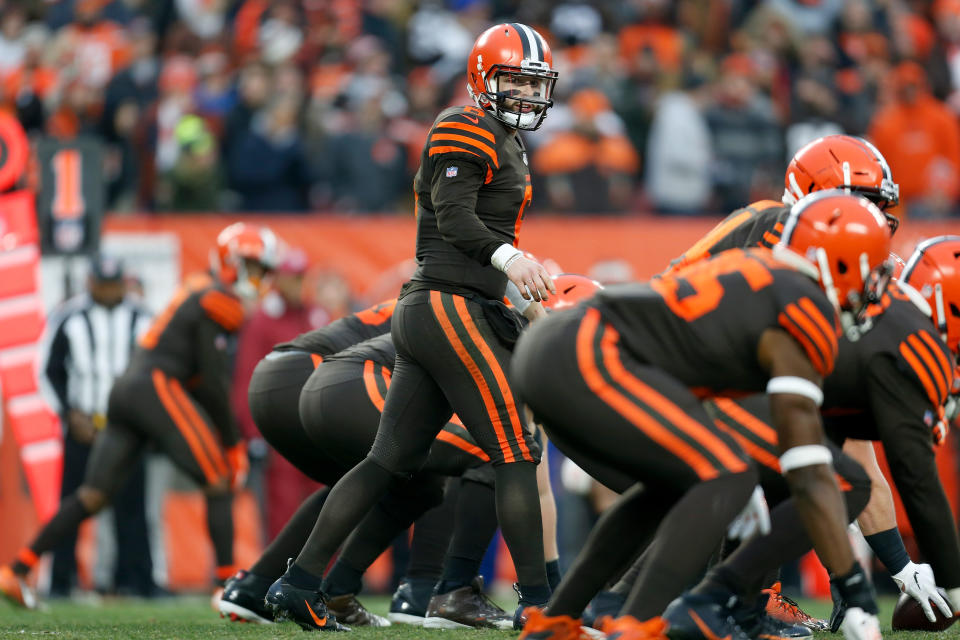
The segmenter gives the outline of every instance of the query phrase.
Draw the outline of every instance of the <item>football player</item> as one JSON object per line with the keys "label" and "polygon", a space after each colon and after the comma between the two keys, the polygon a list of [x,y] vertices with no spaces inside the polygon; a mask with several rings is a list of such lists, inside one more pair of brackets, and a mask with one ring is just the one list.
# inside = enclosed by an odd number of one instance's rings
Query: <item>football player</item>
{"label": "football player", "polygon": [[288,571],[268,592],[267,601],[279,613],[316,628],[325,628],[330,620],[319,588],[329,560],[357,524],[389,488],[421,467],[432,442],[455,411],[495,467],[497,514],[518,575],[520,615],[525,605],[543,605],[551,593],[546,578],[536,473],[539,451],[505,373],[519,326],[501,301],[508,279],[527,297],[539,301],[556,291],[546,269],[517,250],[524,211],[532,198],[526,152],[517,130],[536,130],[547,114],[556,77],[547,40],[525,24],[497,24],[480,35],[467,59],[468,88],[476,104],[443,110],[431,128],[414,184],[417,205],[416,272],[402,290],[391,329],[397,357],[376,440],[368,456],[334,487],[303,550]]}
{"label": "football player", "polygon": [[216,556],[216,580],[221,584],[237,570],[233,565],[233,519],[231,510],[233,489],[242,485],[248,465],[245,449],[229,407],[230,343],[246,317],[241,298],[257,298],[263,278],[276,262],[277,240],[268,228],[237,222],[218,234],[211,272],[189,276],[166,309],[159,315],[141,339],[125,373],[118,378],[110,392],[106,428],[95,440],[83,483],[75,493],[63,500],[56,515],[44,526],[33,541],[19,552],[13,565],[0,567],[0,593],[19,605],[31,606],[33,599],[23,580],[43,552],[50,551],[65,534],[76,529],[82,521],[101,510],[125,479],[125,473],[149,442],[154,444],[204,489],[207,507],[207,525]]}
{"label": "football player", "polygon": [[[744,515],[762,519],[765,510],[755,489],[756,471],[741,447],[706,414],[701,397],[767,390],[779,436],[779,466],[795,496],[814,507],[801,510],[802,523],[819,546],[850,606],[843,632],[857,638],[880,636],[875,599],[846,537],[847,516],[824,440],[818,407],[823,398],[821,381],[834,367],[841,314],[845,326],[856,327],[856,315],[879,293],[889,252],[890,231],[880,211],[867,200],[837,191],[823,191],[795,204],[776,249],[730,250],[646,283],[610,287],[576,308],[551,315],[520,339],[512,368],[519,389],[557,446],[589,473],[604,482],[636,482],[603,517],[543,613],[533,611],[522,638],[579,638],[579,615],[594,593],[650,539],[655,539],[620,618],[603,626],[613,638],[659,616],[673,599],[696,578],[733,518],[747,504]],[[670,620],[675,632],[720,637],[744,633],[708,604],[692,601]]]}

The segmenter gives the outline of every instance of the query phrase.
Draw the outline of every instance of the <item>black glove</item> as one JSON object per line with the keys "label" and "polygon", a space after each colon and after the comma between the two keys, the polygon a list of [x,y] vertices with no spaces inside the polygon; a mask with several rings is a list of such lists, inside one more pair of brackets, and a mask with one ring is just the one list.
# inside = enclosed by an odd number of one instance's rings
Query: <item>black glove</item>
{"label": "black glove", "polygon": [[830,632],[837,633],[843,621],[847,609],[847,605],[840,594],[839,591],[831,579],[830,591],[833,602],[833,608],[829,618]]}

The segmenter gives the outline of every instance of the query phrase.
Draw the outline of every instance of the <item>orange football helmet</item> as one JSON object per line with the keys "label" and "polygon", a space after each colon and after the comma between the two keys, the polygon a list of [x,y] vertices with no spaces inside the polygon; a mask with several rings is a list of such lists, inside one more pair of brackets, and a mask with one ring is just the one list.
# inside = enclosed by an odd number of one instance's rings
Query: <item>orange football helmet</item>
{"label": "orange football helmet", "polygon": [[266,272],[272,270],[277,266],[278,254],[278,239],[268,227],[241,222],[237,222],[228,226],[217,236],[216,247],[211,253],[212,270],[222,283],[233,288],[238,295],[247,297],[254,296],[260,291],[261,279],[259,275],[249,274],[247,268],[247,261],[259,263]]}
{"label": "orange football helmet", "polygon": [[542,303],[545,308],[552,310],[557,310],[574,306],[580,302],[591,297],[598,291],[604,288],[600,283],[585,276],[574,274],[559,274],[554,277],[554,282],[557,292]]}
{"label": "orange football helmet", "polygon": [[909,259],[901,277],[902,281],[916,289],[930,306],[933,320],[944,341],[956,356],[960,350],[960,285],[960,236],[947,235],[931,238],[919,244]]}
{"label": "orange football helmet", "polygon": [[824,190],[805,197],[793,205],[775,252],[786,258],[784,250],[803,256],[815,269],[819,284],[840,314],[844,330],[854,339],[854,328],[861,320],[868,304],[879,301],[889,281],[894,263],[889,259],[891,232],[881,211],[865,198],[849,194],[844,190]]}
{"label": "orange football helmet", "polygon": [[800,149],[791,160],[785,173],[785,191],[782,199],[785,204],[794,204],[800,199],[813,192],[828,189],[848,189],[855,194],[862,195],[879,207],[893,233],[899,225],[899,219],[884,210],[899,203],[899,187],[892,179],[889,165],[876,147],[864,139],[846,135],[830,135],[815,140]]}
{"label": "orange football helmet", "polygon": [[[552,69],[552,52],[545,39],[533,28],[521,23],[502,23],[487,29],[477,39],[467,61],[467,90],[478,106],[509,127],[516,129],[534,130],[540,127],[552,103],[552,91],[559,73]],[[519,86],[532,86],[532,95],[525,95],[520,91]]]}

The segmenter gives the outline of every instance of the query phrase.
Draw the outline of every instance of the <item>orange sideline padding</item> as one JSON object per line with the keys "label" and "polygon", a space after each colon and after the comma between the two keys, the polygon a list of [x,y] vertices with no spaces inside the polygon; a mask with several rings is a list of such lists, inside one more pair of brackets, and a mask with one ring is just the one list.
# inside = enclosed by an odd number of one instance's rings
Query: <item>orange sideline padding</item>
{"label": "orange sideline padding", "polygon": [[[228,224],[239,219],[267,224],[283,239],[304,249],[313,264],[338,271],[348,280],[355,291],[362,294],[387,270],[414,256],[415,222],[412,216],[394,216],[346,217],[328,214],[299,216],[208,215],[109,216],[104,222],[105,231],[151,232],[174,232],[181,240],[183,273],[206,268],[209,264],[209,252],[219,231]],[[621,259],[632,265],[636,278],[646,278],[664,269],[669,261],[687,249],[718,222],[720,218],[678,218],[643,216],[629,217],[562,217],[531,214],[524,222],[520,248],[542,258],[553,258],[567,272],[586,273],[593,264],[601,260]],[[906,221],[895,237],[895,251],[906,257],[920,238],[947,233],[960,233],[960,222],[927,223]]]}

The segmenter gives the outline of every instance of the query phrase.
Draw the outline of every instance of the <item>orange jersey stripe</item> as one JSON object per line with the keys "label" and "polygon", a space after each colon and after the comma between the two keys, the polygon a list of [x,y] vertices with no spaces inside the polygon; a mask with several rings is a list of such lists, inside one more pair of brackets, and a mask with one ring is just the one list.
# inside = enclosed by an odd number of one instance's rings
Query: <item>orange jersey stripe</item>
{"label": "orange jersey stripe", "polygon": [[678,428],[709,451],[726,468],[734,472],[746,469],[746,464],[728,445],[707,427],[696,420],[669,399],[642,381],[624,367],[620,359],[616,344],[619,336],[614,328],[609,327],[602,340],[603,362],[614,381],[623,386],[627,391],[647,404]]}
{"label": "orange jersey stripe", "polygon": [[754,461],[780,473],[780,467],[778,457],[772,454],[743,435],[719,419],[715,421],[716,426],[729,435],[737,442]]}
{"label": "orange jersey stripe", "polygon": [[152,376],[155,389],[162,404],[183,436],[206,478],[209,484],[216,484],[220,478],[212,464],[208,459],[200,443],[186,419],[172,397],[164,374],[159,369],[153,369]]}
{"label": "orange jersey stripe", "polygon": [[934,356],[941,368],[941,372],[947,383],[947,390],[952,389],[953,375],[953,369],[949,364],[941,349],[934,339],[925,331],[920,331],[919,336],[927,346]]}
{"label": "orange jersey stripe", "polygon": [[576,349],[580,372],[589,388],[606,404],[641,431],[649,438],[690,466],[701,479],[708,480],[718,476],[719,472],[704,456],[667,429],[611,385],[604,380],[597,365],[592,342],[600,323],[600,312],[592,308],[587,311],[578,331]]}
{"label": "orange jersey stripe", "polygon": [[767,245],[772,246],[776,244],[780,241],[779,235],[767,231],[764,232],[762,237],[763,241],[767,243]]}
{"label": "orange jersey stripe", "polygon": [[364,365],[363,378],[366,391],[368,396],[378,411],[382,413],[385,402],[383,395],[381,394],[375,378],[375,363],[371,360],[365,360]]}
{"label": "orange jersey stripe", "polygon": [[192,402],[183,389],[178,380],[172,378],[169,383],[174,400],[179,403],[190,423],[194,428],[209,455],[210,459],[220,474],[225,477],[228,473],[228,467],[222,447],[207,422],[197,411]]}
{"label": "orange jersey stripe", "polygon": [[752,215],[750,211],[743,211],[737,215],[722,221],[691,247],[681,256],[678,263],[674,268],[679,268],[693,263],[710,256],[709,250],[732,231],[745,221],[749,219]]}
{"label": "orange jersey stripe", "polygon": [[442,430],[437,435],[436,440],[445,442],[464,451],[485,462],[489,462],[490,458],[484,451],[477,446],[450,432]]}
{"label": "orange jersey stripe", "polygon": [[466,136],[445,132],[437,132],[430,136],[430,142],[439,141],[445,141],[471,145],[486,154],[492,161],[495,167],[499,169],[498,154],[494,148],[479,140]]}
{"label": "orange jersey stripe", "polygon": [[323,361],[323,357],[318,354],[312,354],[310,355],[313,365],[315,370]]}
{"label": "orange jersey stripe", "polygon": [[838,350],[838,339],[839,327],[834,323],[832,324],[809,298],[805,297],[798,301],[800,308],[806,312],[809,317],[811,317],[827,338],[831,346],[831,349],[835,354]]}
{"label": "orange jersey stripe", "polygon": [[242,325],[245,314],[241,303],[217,291],[210,291],[201,298],[200,303],[209,316],[215,321],[229,331],[234,331]]}
{"label": "orange jersey stripe", "polygon": [[492,352],[489,346],[479,333],[462,297],[456,296],[453,299],[455,308],[469,335],[481,353],[488,366],[492,371],[499,390],[506,404],[512,430],[524,459],[532,462],[533,458],[530,453],[524,438],[524,424],[521,420],[516,403],[506,377],[499,363]]}
{"label": "orange jersey stripe", "polygon": [[827,368],[822,356],[813,343],[808,335],[799,328],[793,322],[785,313],[781,313],[778,317],[779,324],[793,336],[801,346],[809,359],[819,373],[825,376],[830,371]]}
{"label": "orange jersey stripe", "polygon": [[379,325],[391,319],[397,303],[396,299],[378,303],[367,309],[358,312],[353,315],[364,324],[369,325]]}
{"label": "orange jersey stripe", "polygon": [[749,412],[744,409],[728,398],[717,398],[713,400],[716,408],[740,425],[769,444],[777,447],[779,442],[775,429]]}
{"label": "orange jersey stripe", "polygon": [[431,305],[435,315],[448,340],[460,359],[464,363],[473,379],[477,385],[484,403],[485,408],[493,426],[506,463],[515,462],[515,457],[510,447],[506,445],[506,436],[500,416],[487,383],[475,362],[458,336],[442,304],[441,292],[431,290],[430,297]]}
{"label": "orange jersey stripe", "polygon": [[913,353],[906,342],[901,342],[899,348],[900,353],[907,361],[919,379],[927,394],[932,403],[937,407],[941,404],[937,391],[936,386],[917,357]]}
{"label": "orange jersey stripe", "polygon": [[934,382],[939,392],[938,397],[945,400],[949,391],[948,382],[944,377],[942,370],[938,366],[935,357],[932,355],[921,340],[915,333],[907,338],[908,343],[921,358],[926,365]]}
{"label": "orange jersey stripe", "polygon": [[480,154],[464,148],[452,146],[436,146],[430,148],[428,155],[431,156],[444,153],[459,152],[467,153],[482,158]]}
{"label": "orange jersey stripe", "polygon": [[494,134],[478,126],[464,123],[454,122],[442,122],[437,124],[437,128],[449,128],[463,130],[483,137],[495,144],[496,140]]}
{"label": "orange jersey stripe", "polygon": [[819,351],[822,354],[823,360],[828,369],[832,369],[832,365],[835,355],[835,351],[832,346],[828,336],[823,334],[822,330],[800,309],[798,305],[791,303],[786,306],[785,311],[790,318],[795,323],[811,338]]}

